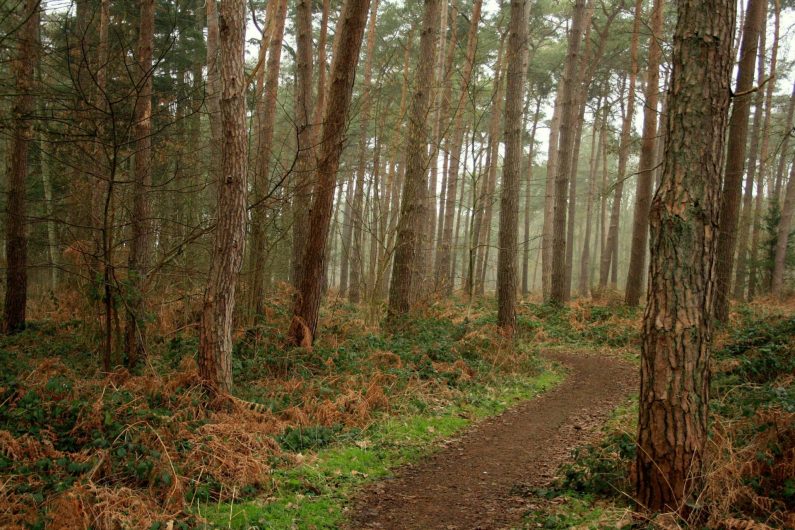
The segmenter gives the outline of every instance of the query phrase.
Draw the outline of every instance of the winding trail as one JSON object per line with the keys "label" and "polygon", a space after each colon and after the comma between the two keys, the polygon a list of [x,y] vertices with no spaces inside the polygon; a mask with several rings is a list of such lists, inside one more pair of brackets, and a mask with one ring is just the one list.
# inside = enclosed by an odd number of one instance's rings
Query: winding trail
{"label": "winding trail", "polygon": [[551,353],[545,356],[564,365],[568,370],[565,380],[553,389],[532,400],[524,402],[495,417],[480,422],[436,452],[417,463],[398,469],[395,477],[375,483],[366,489],[354,500],[348,529],[486,529],[509,528],[520,523],[527,500],[512,493],[517,488],[542,486],[552,478],[559,465],[566,461],[572,448],[594,439],[613,409],[637,389],[637,368],[626,362],[609,357]]}

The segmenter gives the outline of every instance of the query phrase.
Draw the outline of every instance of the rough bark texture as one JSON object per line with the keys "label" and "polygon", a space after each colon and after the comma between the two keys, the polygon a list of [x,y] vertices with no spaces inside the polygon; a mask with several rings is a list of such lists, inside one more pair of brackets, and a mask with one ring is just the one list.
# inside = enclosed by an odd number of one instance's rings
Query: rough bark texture
{"label": "rough bark texture", "polygon": [[431,82],[433,76],[435,49],[438,38],[440,10],[440,0],[425,0],[420,42],[419,58],[415,80],[414,93],[409,114],[408,139],[406,145],[406,171],[395,248],[395,254],[390,285],[388,310],[389,318],[393,319],[408,312],[410,308],[412,285],[416,280],[415,266],[424,228],[421,224],[425,217],[428,163],[428,141],[431,133],[427,124],[430,108]]}
{"label": "rough bark texture", "polygon": [[600,280],[600,287],[606,287],[610,269],[612,268],[611,287],[616,288],[616,275],[618,259],[618,249],[619,227],[624,182],[626,178],[626,169],[630,151],[632,124],[635,107],[635,91],[638,66],[638,47],[641,13],[641,0],[636,0],[635,15],[630,50],[630,69],[628,86],[620,139],[618,170],[607,236],[605,252],[601,257]]}
{"label": "rough bark texture", "polygon": [[232,331],[236,284],[243,259],[245,238],[247,179],[247,132],[244,59],[246,16],[246,0],[223,0],[219,15],[219,38],[222,55],[220,64],[221,92],[220,106],[223,141],[221,145],[221,175],[218,182],[217,219],[208,282],[205,293],[201,318],[198,360],[200,378],[213,392],[228,392],[232,385],[231,359],[232,351]]}
{"label": "rough bark texture", "polygon": [[315,191],[310,215],[308,237],[303,258],[303,272],[288,335],[295,345],[311,346],[316,333],[322,292],[324,264],[332,211],[334,194],[340,158],[345,142],[346,127],[360,48],[364,33],[370,0],[346,0],[341,12],[334,43],[328,100],[319,152]]}
{"label": "rough bark texture", "polygon": [[598,162],[598,154],[603,146],[597,144],[598,123],[600,118],[599,111],[603,111],[604,116],[606,117],[607,111],[607,107],[601,108],[601,96],[597,105],[592,126],[591,147],[588,182],[589,186],[586,205],[585,222],[585,229],[583,247],[581,254],[579,279],[578,286],[578,295],[582,297],[587,297],[590,292],[590,264],[591,256],[590,245],[592,230],[592,218],[593,206],[596,188],[596,181]]}
{"label": "rough bark texture", "polygon": [[146,343],[145,322],[146,318],[145,283],[150,266],[153,242],[150,190],[152,186],[152,97],[153,75],[152,66],[155,6],[154,0],[141,0],[140,5],[140,14],[137,51],[138,62],[136,80],[138,93],[135,101],[134,118],[135,156],[134,161],[130,251],[128,262],[130,292],[127,301],[127,321],[125,343],[125,349],[128,365],[133,368],[146,354]]}
{"label": "rough bark texture", "polygon": [[645,90],[645,100],[641,150],[639,162],[630,256],[625,296],[625,303],[630,306],[638,306],[643,287],[648,236],[648,215],[652,192],[653,175],[656,167],[656,150],[657,114],[659,87],[659,66],[662,54],[658,38],[662,35],[663,25],[663,0],[654,0],[651,24],[652,35],[650,39]]}
{"label": "rough bark texture", "polygon": [[524,239],[522,262],[522,293],[525,297],[529,292],[530,288],[529,281],[529,255],[531,238],[530,237],[531,204],[532,196],[531,192],[532,188],[534,159],[535,153],[535,140],[540,113],[540,109],[542,98],[538,97],[536,100],[536,106],[534,111],[531,132],[529,140],[529,151],[526,176],[525,193],[524,228],[523,232],[525,241]]}
{"label": "rough bark texture", "polygon": [[541,256],[542,260],[542,291],[544,301],[549,301],[552,270],[552,252],[555,194],[555,179],[557,171],[557,162],[558,144],[560,128],[562,84],[559,84],[555,100],[553,113],[550,125],[549,143],[545,190],[544,213]]}
{"label": "rough bark texture", "polygon": [[[769,164],[768,160],[770,144],[771,122],[773,105],[772,98],[776,83],[777,62],[780,22],[780,1],[775,1],[773,40],[770,63],[770,77],[765,87],[765,111],[759,151],[759,159],[757,195],[755,199],[755,216],[753,230],[751,264],[749,275],[748,298],[752,300],[757,292],[767,293],[771,286],[771,269],[763,266],[757,256],[760,251],[762,236],[762,218],[764,214],[764,186],[768,179]],[[778,193],[769,182],[767,199],[776,202]]]}
{"label": "rough bark texture", "polygon": [[464,133],[464,108],[470,95],[469,89],[473,68],[478,39],[477,31],[480,19],[482,0],[475,0],[472,8],[466,55],[464,64],[458,101],[452,110],[454,117],[453,134],[449,152],[449,165],[446,182],[446,204],[444,212],[444,226],[437,256],[435,274],[437,287],[447,296],[452,295],[453,281],[451,264],[454,214],[456,210],[455,205],[461,164]]}
{"label": "rough bark texture", "polygon": [[39,0],[27,0],[19,16],[24,22],[18,33],[18,48],[12,67],[15,78],[15,95],[11,111],[13,121],[10,144],[8,148],[7,183],[7,207],[5,234],[6,238],[5,249],[7,269],[3,327],[5,333],[14,333],[25,328],[27,293],[27,267],[26,196],[28,169],[28,154],[33,135],[32,114],[34,110],[34,67],[38,59]]}
{"label": "rough bark texture", "polygon": [[[786,164],[792,160],[789,151],[789,141],[792,136],[793,124],[793,120],[795,117],[795,83],[794,83],[788,106],[787,114],[784,124],[784,136],[779,149],[779,158],[776,173],[776,182],[784,181],[783,180],[786,169]],[[776,196],[775,199],[780,200],[780,196]]]}
{"label": "rough bark texture", "polygon": [[310,203],[312,185],[311,178],[316,166],[315,155],[315,144],[316,138],[314,134],[312,87],[313,68],[312,55],[313,51],[312,38],[312,0],[297,0],[295,13],[296,43],[296,80],[295,119],[298,149],[293,192],[293,208],[291,281],[296,288],[301,284],[303,271],[303,256],[308,234],[309,212],[305,206]]}
{"label": "rough bark texture", "polygon": [[795,212],[795,161],[791,166],[789,178],[786,188],[786,193],[779,224],[777,232],[775,252],[774,257],[774,265],[771,283],[771,294],[781,299],[785,296],[784,285],[784,278],[786,259],[792,226],[793,215]]}
{"label": "rough bark texture", "polygon": [[753,85],[754,71],[759,35],[765,8],[765,0],[749,0],[742,39],[736,85],[734,91],[738,95],[733,98],[727,153],[720,208],[720,220],[716,280],[715,317],[722,322],[727,321],[729,312],[729,293],[733,267],[742,184],[745,162],[748,122],[752,95],[749,91]]}
{"label": "rough bark texture", "polygon": [[497,280],[498,325],[508,333],[513,333],[516,325],[517,259],[518,220],[522,147],[522,114],[526,67],[527,41],[527,0],[511,0],[511,11],[509,27],[504,136],[505,150],[500,208],[499,241]]}
{"label": "rough bark texture", "polygon": [[[735,277],[733,295],[735,299],[743,299],[745,291],[748,270],[749,250],[748,246],[751,235],[751,230],[753,206],[753,192],[756,176],[762,123],[764,112],[764,94],[763,90],[757,90],[754,97],[754,115],[747,160],[745,184],[742,200],[742,207],[739,220]],[[763,14],[763,22],[759,37],[757,69],[757,81],[764,79],[766,63],[765,59],[766,43],[766,18]]]}
{"label": "rough bark texture", "polygon": [[270,160],[274,131],[283,38],[288,0],[278,0],[272,22],[273,26],[270,38],[263,92],[262,113],[259,119],[259,128],[255,145],[259,151],[256,156],[256,165],[254,173],[256,194],[254,198],[255,203],[252,213],[252,247],[251,256],[252,270],[251,307],[256,315],[263,315],[264,305],[266,254],[266,238],[265,227],[267,220],[267,194],[270,190]]}
{"label": "rough bark texture", "polygon": [[[364,205],[364,190],[367,161],[368,132],[370,119],[372,64],[375,45],[375,26],[377,19],[378,0],[373,0],[371,7],[370,19],[368,25],[364,69],[364,75],[361,102],[359,141],[359,161],[356,176],[356,186],[353,205],[353,226],[352,239],[353,248],[350,273],[349,302],[358,303],[361,299],[363,263],[363,223],[365,216]],[[376,168],[373,164],[373,173]]]}
{"label": "rough bark texture", "polygon": [[673,70],[668,97],[667,132],[661,184],[652,202],[650,213],[651,238],[650,280],[642,337],[640,408],[637,458],[635,473],[638,503],[653,511],[680,510],[700,480],[707,433],[709,365],[711,334],[711,304],[715,289],[714,272],[721,174],[729,99],[732,37],[736,7],[733,0],[682,0],[677,3],[678,15],[672,60]]}
{"label": "rough bark texture", "polygon": [[567,57],[562,81],[563,87],[560,132],[557,161],[558,165],[555,180],[555,195],[552,236],[552,264],[550,290],[550,302],[563,304],[569,298],[566,289],[566,215],[567,193],[572,159],[571,154],[576,128],[574,122],[576,115],[576,97],[577,93],[575,69],[577,65],[583,30],[583,19],[585,15],[585,0],[576,0],[572,20],[572,26],[569,36]]}

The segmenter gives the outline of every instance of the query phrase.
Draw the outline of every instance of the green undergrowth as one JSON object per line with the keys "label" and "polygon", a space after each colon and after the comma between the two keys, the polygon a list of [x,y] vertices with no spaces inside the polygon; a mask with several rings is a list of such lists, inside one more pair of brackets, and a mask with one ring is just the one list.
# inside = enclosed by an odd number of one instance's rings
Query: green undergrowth
{"label": "green undergrowth", "polygon": [[305,462],[295,467],[279,469],[272,476],[272,492],[268,497],[241,503],[231,502],[199,506],[197,512],[209,521],[210,527],[240,528],[338,528],[345,517],[345,507],[351,493],[363,484],[391,475],[395,468],[429,454],[444,440],[457,433],[478,419],[497,414],[514,404],[533,397],[558,383],[563,378],[561,370],[550,367],[541,374],[530,378],[516,378],[505,382],[500,388],[478,387],[443,410],[387,418],[360,432],[356,438],[320,450]]}
{"label": "green undergrowth", "polygon": [[312,349],[289,347],[284,335],[290,316],[285,306],[270,302],[264,321],[236,334],[233,357],[234,393],[241,398],[264,405],[267,412],[231,411],[223,403],[209,405],[197,380],[195,361],[197,338],[194,333],[150,334],[149,360],[134,373],[117,366],[109,375],[100,371],[98,331],[81,322],[34,322],[22,334],[0,338],[0,474],[5,483],[0,500],[0,526],[42,527],[57,519],[78,527],[91,520],[95,528],[164,528],[172,518],[176,528],[195,526],[205,514],[218,526],[250,520],[274,521],[277,528],[291,520],[317,526],[332,525],[343,516],[344,499],[357,486],[431,450],[434,444],[479,418],[498,413],[515,402],[532,396],[560,380],[561,373],[540,359],[529,327],[520,322],[520,339],[510,341],[496,328],[493,303],[469,305],[452,302],[427,307],[390,332],[369,324],[357,307],[334,303],[323,308],[318,340]]}
{"label": "green undergrowth", "polygon": [[[774,308],[742,306],[733,315],[732,325],[720,332],[720,342],[713,354],[710,407],[711,411],[707,461],[703,486],[694,496],[693,508],[686,521],[675,514],[667,522],[677,521],[681,528],[750,528],[762,523],[774,528],[786,528],[795,523],[795,376],[795,318]],[[560,467],[555,480],[549,487],[524,491],[530,506],[524,520],[525,528],[656,528],[655,514],[638,514],[632,500],[633,490],[630,473],[636,450],[637,402],[635,397],[631,402],[617,409],[604,427],[599,441],[573,450],[573,461]]]}

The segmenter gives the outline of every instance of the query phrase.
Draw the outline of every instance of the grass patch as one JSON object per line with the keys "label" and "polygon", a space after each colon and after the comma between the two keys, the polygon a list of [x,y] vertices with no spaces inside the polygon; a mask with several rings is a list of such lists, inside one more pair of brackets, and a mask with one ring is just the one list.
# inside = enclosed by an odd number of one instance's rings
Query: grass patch
{"label": "grass patch", "polygon": [[344,508],[352,490],[366,483],[390,475],[395,467],[414,461],[434,450],[438,443],[460,431],[477,419],[500,413],[517,402],[531,398],[562,381],[561,371],[551,369],[531,378],[516,378],[499,388],[481,386],[446,409],[438,412],[387,418],[362,431],[355,441],[321,450],[313,457],[293,468],[275,471],[272,480],[273,491],[269,497],[242,503],[228,503],[199,506],[197,512],[209,521],[212,527],[247,528],[254,526],[261,528],[337,528],[344,519]]}

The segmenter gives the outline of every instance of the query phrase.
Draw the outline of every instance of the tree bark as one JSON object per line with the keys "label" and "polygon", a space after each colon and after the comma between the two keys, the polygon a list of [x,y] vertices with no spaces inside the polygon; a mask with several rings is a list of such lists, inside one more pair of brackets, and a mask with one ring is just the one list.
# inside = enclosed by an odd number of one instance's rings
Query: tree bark
{"label": "tree bark", "polygon": [[141,0],[140,5],[140,14],[137,51],[138,60],[136,82],[138,92],[135,99],[134,118],[135,156],[134,160],[132,209],[131,216],[131,236],[128,271],[130,289],[127,302],[127,321],[125,341],[125,350],[128,366],[133,367],[146,356],[146,333],[145,324],[146,316],[145,283],[149,270],[153,243],[150,190],[152,186],[152,123],[153,49],[155,9],[154,0]]}
{"label": "tree bark", "polygon": [[329,103],[323,121],[323,135],[320,143],[315,191],[310,214],[308,237],[303,259],[303,273],[293,312],[293,318],[287,335],[295,345],[310,347],[316,334],[322,291],[324,264],[332,211],[334,194],[340,158],[345,142],[345,134],[360,48],[364,33],[370,0],[346,0],[342,8],[334,41],[328,99]]}
{"label": "tree bark", "polygon": [[211,263],[201,316],[198,361],[200,378],[212,393],[229,392],[232,386],[231,356],[232,352],[232,332],[236,285],[244,254],[246,217],[247,173],[247,133],[244,58],[246,19],[246,0],[223,0],[219,15],[219,41],[221,49],[220,78],[222,90],[220,95],[221,127],[224,140],[221,144],[221,174],[218,180],[217,217]]}
{"label": "tree bark", "polygon": [[12,106],[12,137],[8,148],[6,221],[5,232],[5,249],[7,269],[3,327],[4,333],[11,334],[23,330],[26,322],[27,288],[27,253],[28,239],[26,231],[27,212],[26,197],[28,173],[28,156],[33,136],[34,86],[34,70],[39,54],[39,32],[40,0],[26,0],[19,19],[24,21],[17,36],[18,42],[17,54],[12,64],[15,81],[15,94]]}
{"label": "tree bark", "polygon": [[652,190],[652,185],[656,162],[657,113],[659,86],[659,67],[662,55],[660,44],[663,28],[663,0],[654,0],[652,11],[651,32],[648,55],[643,128],[640,158],[639,162],[630,256],[625,296],[625,303],[630,306],[638,306],[643,287],[648,236],[648,219]]}
{"label": "tree bark", "polygon": [[303,256],[308,234],[309,213],[305,207],[312,201],[312,185],[311,178],[316,166],[315,153],[315,125],[313,121],[313,110],[312,87],[313,68],[312,55],[313,51],[312,38],[312,0],[296,0],[296,77],[295,122],[297,130],[297,157],[293,193],[293,218],[292,233],[293,237],[291,275],[292,283],[296,288],[301,285],[303,272]]}
{"label": "tree bark", "polygon": [[785,294],[784,283],[785,267],[789,241],[792,227],[793,214],[795,213],[795,162],[791,164],[789,179],[786,188],[786,193],[779,224],[777,231],[774,259],[774,265],[771,283],[771,294],[782,300]]}
{"label": "tree bark", "polygon": [[673,71],[668,95],[667,134],[661,184],[653,200],[650,211],[651,249],[649,289],[643,323],[638,443],[635,478],[638,504],[653,512],[681,510],[700,481],[707,434],[712,299],[715,291],[714,274],[721,175],[733,61],[731,50],[736,6],[733,0],[681,0],[677,5],[678,14],[672,59]]}
{"label": "tree bark", "polygon": [[555,180],[555,199],[553,217],[552,244],[552,264],[550,291],[550,299],[552,303],[563,304],[569,299],[566,290],[566,204],[572,158],[571,153],[574,141],[576,112],[577,87],[575,81],[583,29],[583,21],[585,17],[585,0],[575,0],[571,30],[569,35],[567,56],[562,82],[563,88],[559,145],[557,161],[558,165]]}
{"label": "tree bark", "polygon": [[736,243],[736,235],[745,161],[748,122],[752,94],[748,92],[753,86],[754,70],[760,29],[762,24],[766,2],[762,0],[749,0],[745,19],[736,84],[734,93],[739,95],[734,97],[731,119],[720,208],[720,220],[716,277],[715,317],[721,322],[727,322],[729,314],[729,293]]}
{"label": "tree bark", "polygon": [[[758,164],[759,147],[764,110],[764,94],[763,90],[757,90],[754,99],[754,115],[748,151],[746,177],[738,228],[739,234],[737,253],[737,261],[733,294],[734,298],[740,300],[744,297],[748,270],[749,250],[748,246],[751,235],[751,231],[753,207],[753,192]],[[758,83],[764,78],[766,63],[765,59],[766,45],[766,17],[763,13],[763,20],[759,36],[757,76]]]}
{"label": "tree bark", "polygon": [[356,176],[356,187],[354,195],[352,224],[353,224],[352,240],[353,247],[350,274],[349,301],[354,304],[359,303],[361,296],[361,286],[363,266],[363,234],[362,223],[365,216],[363,206],[365,178],[367,163],[368,130],[370,120],[372,64],[375,45],[378,0],[373,0],[370,10],[370,18],[368,24],[361,103],[359,139],[359,158]]}
{"label": "tree bark", "polygon": [[452,111],[454,119],[453,133],[449,151],[449,164],[446,182],[446,202],[444,219],[444,227],[437,257],[435,271],[437,289],[447,296],[452,294],[453,285],[452,268],[451,263],[455,205],[459,176],[459,171],[462,166],[462,152],[464,133],[464,126],[463,122],[464,110],[469,94],[469,90],[478,40],[478,29],[482,4],[482,0],[475,0],[473,4],[467,43],[465,62],[463,69],[458,101]]}
{"label": "tree bark", "polygon": [[605,252],[602,257],[600,273],[600,288],[607,285],[608,274],[611,268],[613,272],[610,287],[617,288],[616,272],[618,263],[618,250],[619,226],[624,182],[626,178],[626,169],[630,151],[632,125],[635,103],[635,91],[638,66],[638,47],[642,1],[636,0],[635,13],[630,52],[630,69],[627,96],[622,125],[619,150],[618,170],[614,198],[612,205]]}
{"label": "tree bark", "polygon": [[[780,0],[775,1],[773,42],[771,54],[770,71],[770,78],[766,85],[765,100],[765,113],[762,128],[762,135],[760,144],[757,195],[755,203],[755,216],[751,262],[748,297],[753,300],[758,288],[762,292],[769,292],[771,285],[772,271],[769,267],[762,270],[761,264],[757,257],[760,248],[762,215],[764,210],[763,202],[764,192],[764,184],[768,177],[768,155],[770,139],[772,109],[773,105],[772,98],[776,83],[778,45],[780,25]],[[768,198],[777,203],[778,192],[769,183],[768,188]],[[756,277],[764,275],[764,282],[758,282]]]}
{"label": "tree bark", "polygon": [[511,10],[509,27],[504,130],[505,153],[500,206],[499,242],[497,280],[498,324],[506,333],[513,334],[516,326],[517,261],[518,219],[522,149],[522,114],[526,73],[527,35],[528,30],[527,17],[527,0],[511,0]]}
{"label": "tree bark", "polygon": [[252,238],[253,248],[251,254],[252,270],[251,307],[257,316],[262,315],[264,310],[266,251],[266,239],[265,226],[267,222],[268,207],[266,194],[270,192],[270,159],[273,140],[283,39],[287,7],[287,0],[277,0],[272,22],[273,28],[270,38],[266,69],[266,76],[262,97],[264,98],[256,144],[258,152],[255,159],[257,164],[254,171],[255,186],[254,207],[252,213]]}
{"label": "tree bark", "polygon": [[434,76],[434,59],[438,36],[440,12],[440,0],[423,0],[425,5],[420,40],[419,58],[415,80],[414,94],[409,117],[408,138],[406,145],[406,161],[407,165],[395,246],[395,254],[389,292],[388,319],[393,320],[409,312],[413,284],[417,281],[415,267],[424,228],[421,224],[426,217],[427,172],[429,163],[428,142],[431,132],[427,125],[430,109],[431,82]]}
{"label": "tree bark", "polygon": [[530,290],[529,281],[529,263],[530,237],[531,204],[532,196],[531,192],[533,177],[535,149],[535,140],[538,122],[540,117],[540,109],[543,98],[537,97],[529,141],[529,152],[527,163],[525,198],[524,225],[524,239],[522,262],[522,292],[523,296],[527,296]]}
{"label": "tree bark", "polygon": [[557,160],[561,115],[562,79],[558,84],[550,128],[545,191],[544,216],[542,239],[542,291],[544,301],[549,301],[551,289],[552,263],[552,253],[554,210],[556,201],[555,188],[555,179],[557,172]]}

